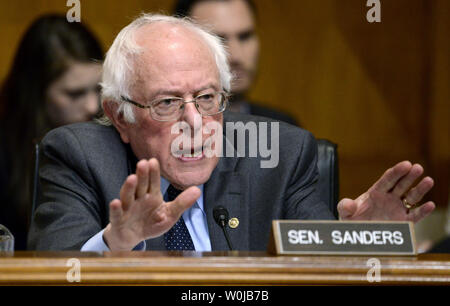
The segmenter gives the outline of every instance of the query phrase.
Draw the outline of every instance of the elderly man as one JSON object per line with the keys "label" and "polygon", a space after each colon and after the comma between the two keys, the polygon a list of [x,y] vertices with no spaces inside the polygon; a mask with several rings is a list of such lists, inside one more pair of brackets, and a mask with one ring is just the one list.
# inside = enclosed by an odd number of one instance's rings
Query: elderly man
{"label": "elderly man", "polygon": [[[218,134],[219,129],[206,128],[233,122],[273,123],[269,119],[234,113],[223,115],[230,86],[230,74],[224,49],[218,38],[185,20],[159,15],[143,15],[121,31],[108,52],[104,65],[103,86],[103,106],[109,125],[86,123],[67,126],[51,131],[42,142],[42,160],[40,172],[41,191],[29,238],[30,249],[135,250],[191,250],[204,251],[229,249],[222,230],[213,220],[214,207],[223,206],[239,221],[239,226],[229,230],[230,239],[237,250],[266,250],[272,219],[332,219],[333,215],[318,198],[315,186],[317,181],[316,145],[311,133],[284,123],[272,126],[279,134],[267,133],[279,141],[279,164],[275,167],[264,168],[259,165],[262,157],[209,155],[206,149],[221,146],[221,139],[212,144],[205,141]],[[419,220],[434,210],[434,204],[429,202],[411,210],[404,205],[417,205],[433,185],[432,179],[428,177],[413,185],[423,172],[422,166],[403,161],[387,171],[370,189],[355,200],[343,199],[338,206],[340,218],[347,220]],[[177,143],[181,128],[190,127],[184,137],[187,142]]]}
{"label": "elderly man", "polygon": [[267,117],[297,125],[296,120],[290,116],[274,109],[262,106],[257,103],[249,101],[248,96],[248,92],[253,84],[258,70],[258,63],[260,50],[260,46],[258,36],[256,32],[256,24],[255,20],[256,10],[255,6],[252,0],[178,0],[175,5],[174,14],[181,16],[188,16],[197,22],[210,28],[216,35],[220,36],[226,46],[229,53],[229,60],[231,71],[234,77],[231,90],[232,92],[230,110],[254,115]]}

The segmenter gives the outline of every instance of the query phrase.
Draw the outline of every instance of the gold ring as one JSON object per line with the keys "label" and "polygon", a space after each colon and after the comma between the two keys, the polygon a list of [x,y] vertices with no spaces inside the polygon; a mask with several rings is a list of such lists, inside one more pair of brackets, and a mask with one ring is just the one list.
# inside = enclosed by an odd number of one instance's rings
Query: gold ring
{"label": "gold ring", "polygon": [[409,203],[406,198],[405,196],[402,200],[402,201],[404,205],[408,210],[413,208],[414,206],[414,204]]}

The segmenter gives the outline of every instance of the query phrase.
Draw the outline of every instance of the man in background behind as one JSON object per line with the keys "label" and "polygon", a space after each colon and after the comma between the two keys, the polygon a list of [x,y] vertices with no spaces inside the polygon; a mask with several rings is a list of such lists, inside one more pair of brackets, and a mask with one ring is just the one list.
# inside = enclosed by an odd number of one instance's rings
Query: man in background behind
{"label": "man in background behind", "polygon": [[295,125],[299,125],[293,117],[270,108],[264,107],[248,100],[247,94],[254,82],[258,70],[259,48],[259,40],[257,35],[255,26],[256,8],[252,0],[180,0],[176,3],[173,14],[180,16],[186,16],[191,18],[200,24],[206,26],[216,34],[222,38],[229,52],[229,63],[234,79],[232,85],[232,95],[229,108],[232,111],[267,117],[277,120],[283,121]]}

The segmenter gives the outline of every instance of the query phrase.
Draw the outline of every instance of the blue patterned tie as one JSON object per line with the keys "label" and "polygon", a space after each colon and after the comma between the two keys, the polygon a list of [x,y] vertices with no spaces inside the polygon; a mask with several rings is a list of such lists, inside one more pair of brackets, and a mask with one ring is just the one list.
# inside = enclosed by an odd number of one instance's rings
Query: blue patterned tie
{"label": "blue patterned tie", "polygon": [[[164,234],[164,238],[165,246],[167,250],[195,250],[194,244],[184,221],[182,215],[177,222],[169,231]],[[173,201],[182,191],[178,190],[171,185],[170,184],[167,191],[168,201]]]}

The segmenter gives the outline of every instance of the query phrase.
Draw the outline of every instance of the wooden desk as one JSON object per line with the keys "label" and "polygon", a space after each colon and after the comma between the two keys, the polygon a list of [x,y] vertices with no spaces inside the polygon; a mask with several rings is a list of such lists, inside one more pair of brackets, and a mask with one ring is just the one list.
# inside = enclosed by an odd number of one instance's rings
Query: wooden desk
{"label": "wooden desk", "polygon": [[[326,284],[336,285],[343,284],[369,284],[366,275],[370,268],[367,264],[368,257],[295,256],[277,257],[265,253],[245,252],[210,252],[206,253],[186,252],[149,252],[99,253],[64,252],[15,252],[14,255],[0,254],[0,284],[41,284],[57,285],[80,284],[102,284],[106,285],[119,284],[164,285],[293,285]],[[424,254],[416,257],[378,257],[381,264],[381,283],[371,284],[450,284],[450,254]],[[66,274],[73,266],[67,266],[69,258],[76,258],[80,261],[81,273],[81,283],[67,282]]]}

